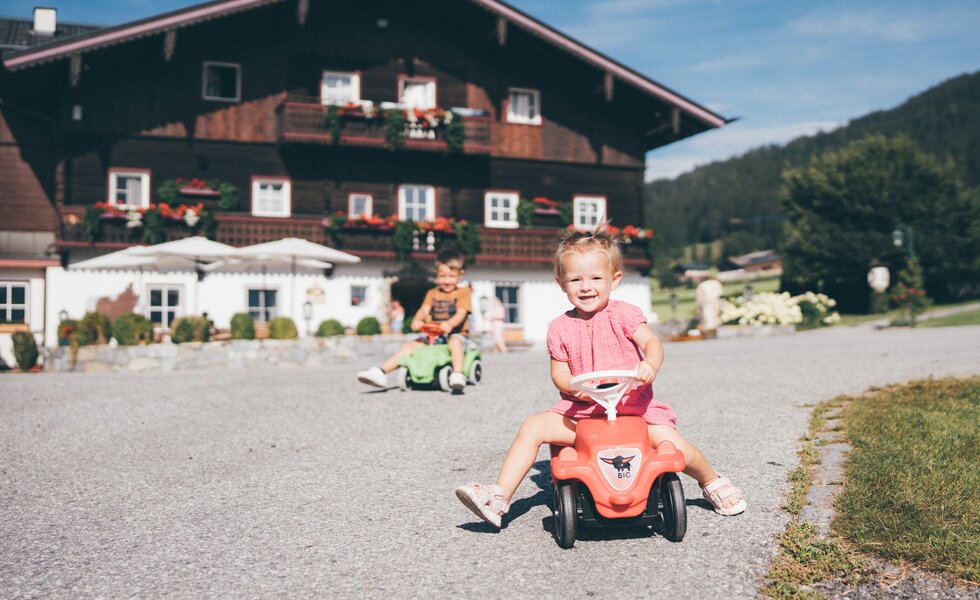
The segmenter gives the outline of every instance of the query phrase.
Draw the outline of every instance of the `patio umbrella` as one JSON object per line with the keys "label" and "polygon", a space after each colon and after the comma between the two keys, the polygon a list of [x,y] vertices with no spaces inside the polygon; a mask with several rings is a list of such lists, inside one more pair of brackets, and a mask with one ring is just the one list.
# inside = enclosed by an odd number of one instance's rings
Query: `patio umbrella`
{"label": "patio umbrella", "polygon": [[354,264],[360,262],[360,258],[356,256],[319,244],[300,238],[285,238],[275,241],[242,247],[234,251],[229,258],[245,261],[250,261],[256,264],[276,265],[289,264],[291,272],[289,314],[294,315],[295,293],[295,272],[297,266],[311,265],[308,261],[318,261],[322,263],[337,264]]}
{"label": "patio umbrella", "polygon": [[194,313],[198,313],[198,282],[204,275],[203,266],[223,258],[234,252],[235,248],[229,245],[214,241],[202,236],[191,236],[185,238],[154,245],[134,247],[130,249],[133,255],[149,257],[164,263],[176,259],[190,260],[195,264],[194,268],[197,273],[197,280],[194,284]]}
{"label": "patio umbrella", "polygon": [[[144,271],[166,272],[171,271],[193,271],[198,269],[199,265],[194,260],[178,256],[169,256],[161,257],[145,255],[140,255],[135,252],[139,247],[130,247],[125,249],[92,258],[69,265],[67,270],[116,270],[123,271],[134,270],[139,272],[139,278],[137,284],[138,289],[142,291],[143,277]],[[143,301],[142,293],[138,293],[141,308]]]}

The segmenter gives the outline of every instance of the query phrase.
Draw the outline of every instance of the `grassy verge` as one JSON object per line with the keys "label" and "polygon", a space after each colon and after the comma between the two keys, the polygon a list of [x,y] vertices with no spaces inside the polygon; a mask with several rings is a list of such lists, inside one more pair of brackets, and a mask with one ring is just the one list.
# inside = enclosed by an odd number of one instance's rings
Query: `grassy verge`
{"label": "grassy verge", "polygon": [[980,309],[978,309],[921,321],[919,325],[925,327],[964,326],[967,325],[980,325]]}
{"label": "grassy verge", "polygon": [[[980,376],[966,379],[931,380],[880,389],[860,398],[839,397],[815,407],[799,453],[800,464],[790,475],[791,491],[785,509],[795,516],[778,539],[780,551],[771,566],[762,593],[772,598],[823,598],[816,586],[834,581],[857,582],[864,576],[865,554],[949,574],[966,582],[980,583],[980,451]],[[845,466],[845,486],[836,501],[837,514],[832,527],[840,539],[821,539],[812,526],[797,519],[812,483],[812,467],[820,462],[821,433],[826,432],[826,413],[839,406],[852,451]]]}
{"label": "grassy verge", "polygon": [[853,449],[845,468],[846,484],[837,501],[838,514],[834,523],[835,529],[859,549],[895,561],[913,563],[930,570],[945,572],[967,581],[980,582],[980,409],[980,377],[960,380],[952,379],[922,381],[883,389],[848,405],[844,413],[848,436]]}
{"label": "grassy verge", "polygon": [[[823,540],[817,534],[813,526],[794,518],[777,540],[781,551],[774,560],[767,574],[769,582],[761,591],[764,595],[774,598],[815,599],[825,597],[810,586],[833,579],[855,579],[861,576],[863,560],[849,547],[834,540]],[[806,503],[806,497],[812,484],[812,468],[820,462],[819,446],[823,445],[820,434],[827,431],[826,414],[843,405],[848,399],[844,397],[838,397],[814,407],[802,446],[798,453],[801,462],[790,474],[791,491],[784,508],[796,518]]]}

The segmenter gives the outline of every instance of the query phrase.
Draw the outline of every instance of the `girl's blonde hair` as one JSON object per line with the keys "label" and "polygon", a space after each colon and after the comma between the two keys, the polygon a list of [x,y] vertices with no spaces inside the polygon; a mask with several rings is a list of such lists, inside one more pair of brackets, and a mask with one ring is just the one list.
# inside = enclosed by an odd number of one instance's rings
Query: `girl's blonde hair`
{"label": "girl's blonde hair", "polygon": [[607,256],[612,272],[622,272],[624,268],[623,258],[617,237],[608,230],[608,221],[597,225],[593,231],[569,231],[561,236],[556,252],[553,267],[554,275],[561,280],[564,274],[564,268],[563,261],[566,256],[572,253],[584,253],[592,251],[603,251]]}

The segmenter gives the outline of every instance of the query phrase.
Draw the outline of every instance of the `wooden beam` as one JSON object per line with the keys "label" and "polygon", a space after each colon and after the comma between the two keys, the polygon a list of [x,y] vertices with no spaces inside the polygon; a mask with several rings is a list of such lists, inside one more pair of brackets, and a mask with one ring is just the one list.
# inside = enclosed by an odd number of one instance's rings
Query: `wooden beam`
{"label": "wooden beam", "polygon": [[307,19],[309,8],[309,0],[298,0],[297,9],[297,15],[299,25],[304,25]]}
{"label": "wooden beam", "polygon": [[82,58],[81,54],[73,54],[70,58],[70,84],[72,88],[76,88],[79,82],[82,68]]}
{"label": "wooden beam", "polygon": [[607,102],[611,102],[613,100],[614,92],[614,84],[615,80],[612,74],[606,71],[604,78],[604,86],[605,98]]}
{"label": "wooden beam", "polygon": [[176,42],[176,29],[170,29],[165,32],[164,37],[163,52],[165,61],[169,62],[173,58]]}
{"label": "wooden beam", "polygon": [[498,44],[502,47],[502,46],[506,45],[507,35],[507,21],[502,17],[498,17],[497,21],[496,32]]}

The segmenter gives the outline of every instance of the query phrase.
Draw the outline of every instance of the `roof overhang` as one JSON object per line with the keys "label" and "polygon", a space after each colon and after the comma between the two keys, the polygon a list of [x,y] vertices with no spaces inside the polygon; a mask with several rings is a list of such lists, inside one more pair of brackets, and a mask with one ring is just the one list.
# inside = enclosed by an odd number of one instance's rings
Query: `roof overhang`
{"label": "roof overhang", "polygon": [[[14,71],[65,58],[93,50],[122,43],[267,5],[281,3],[287,0],[218,0],[126,24],[94,31],[89,33],[11,53],[3,60],[7,70]],[[468,0],[473,3],[567,52],[671,106],[675,107],[710,128],[720,127],[731,121],[577,41],[500,0]]]}

